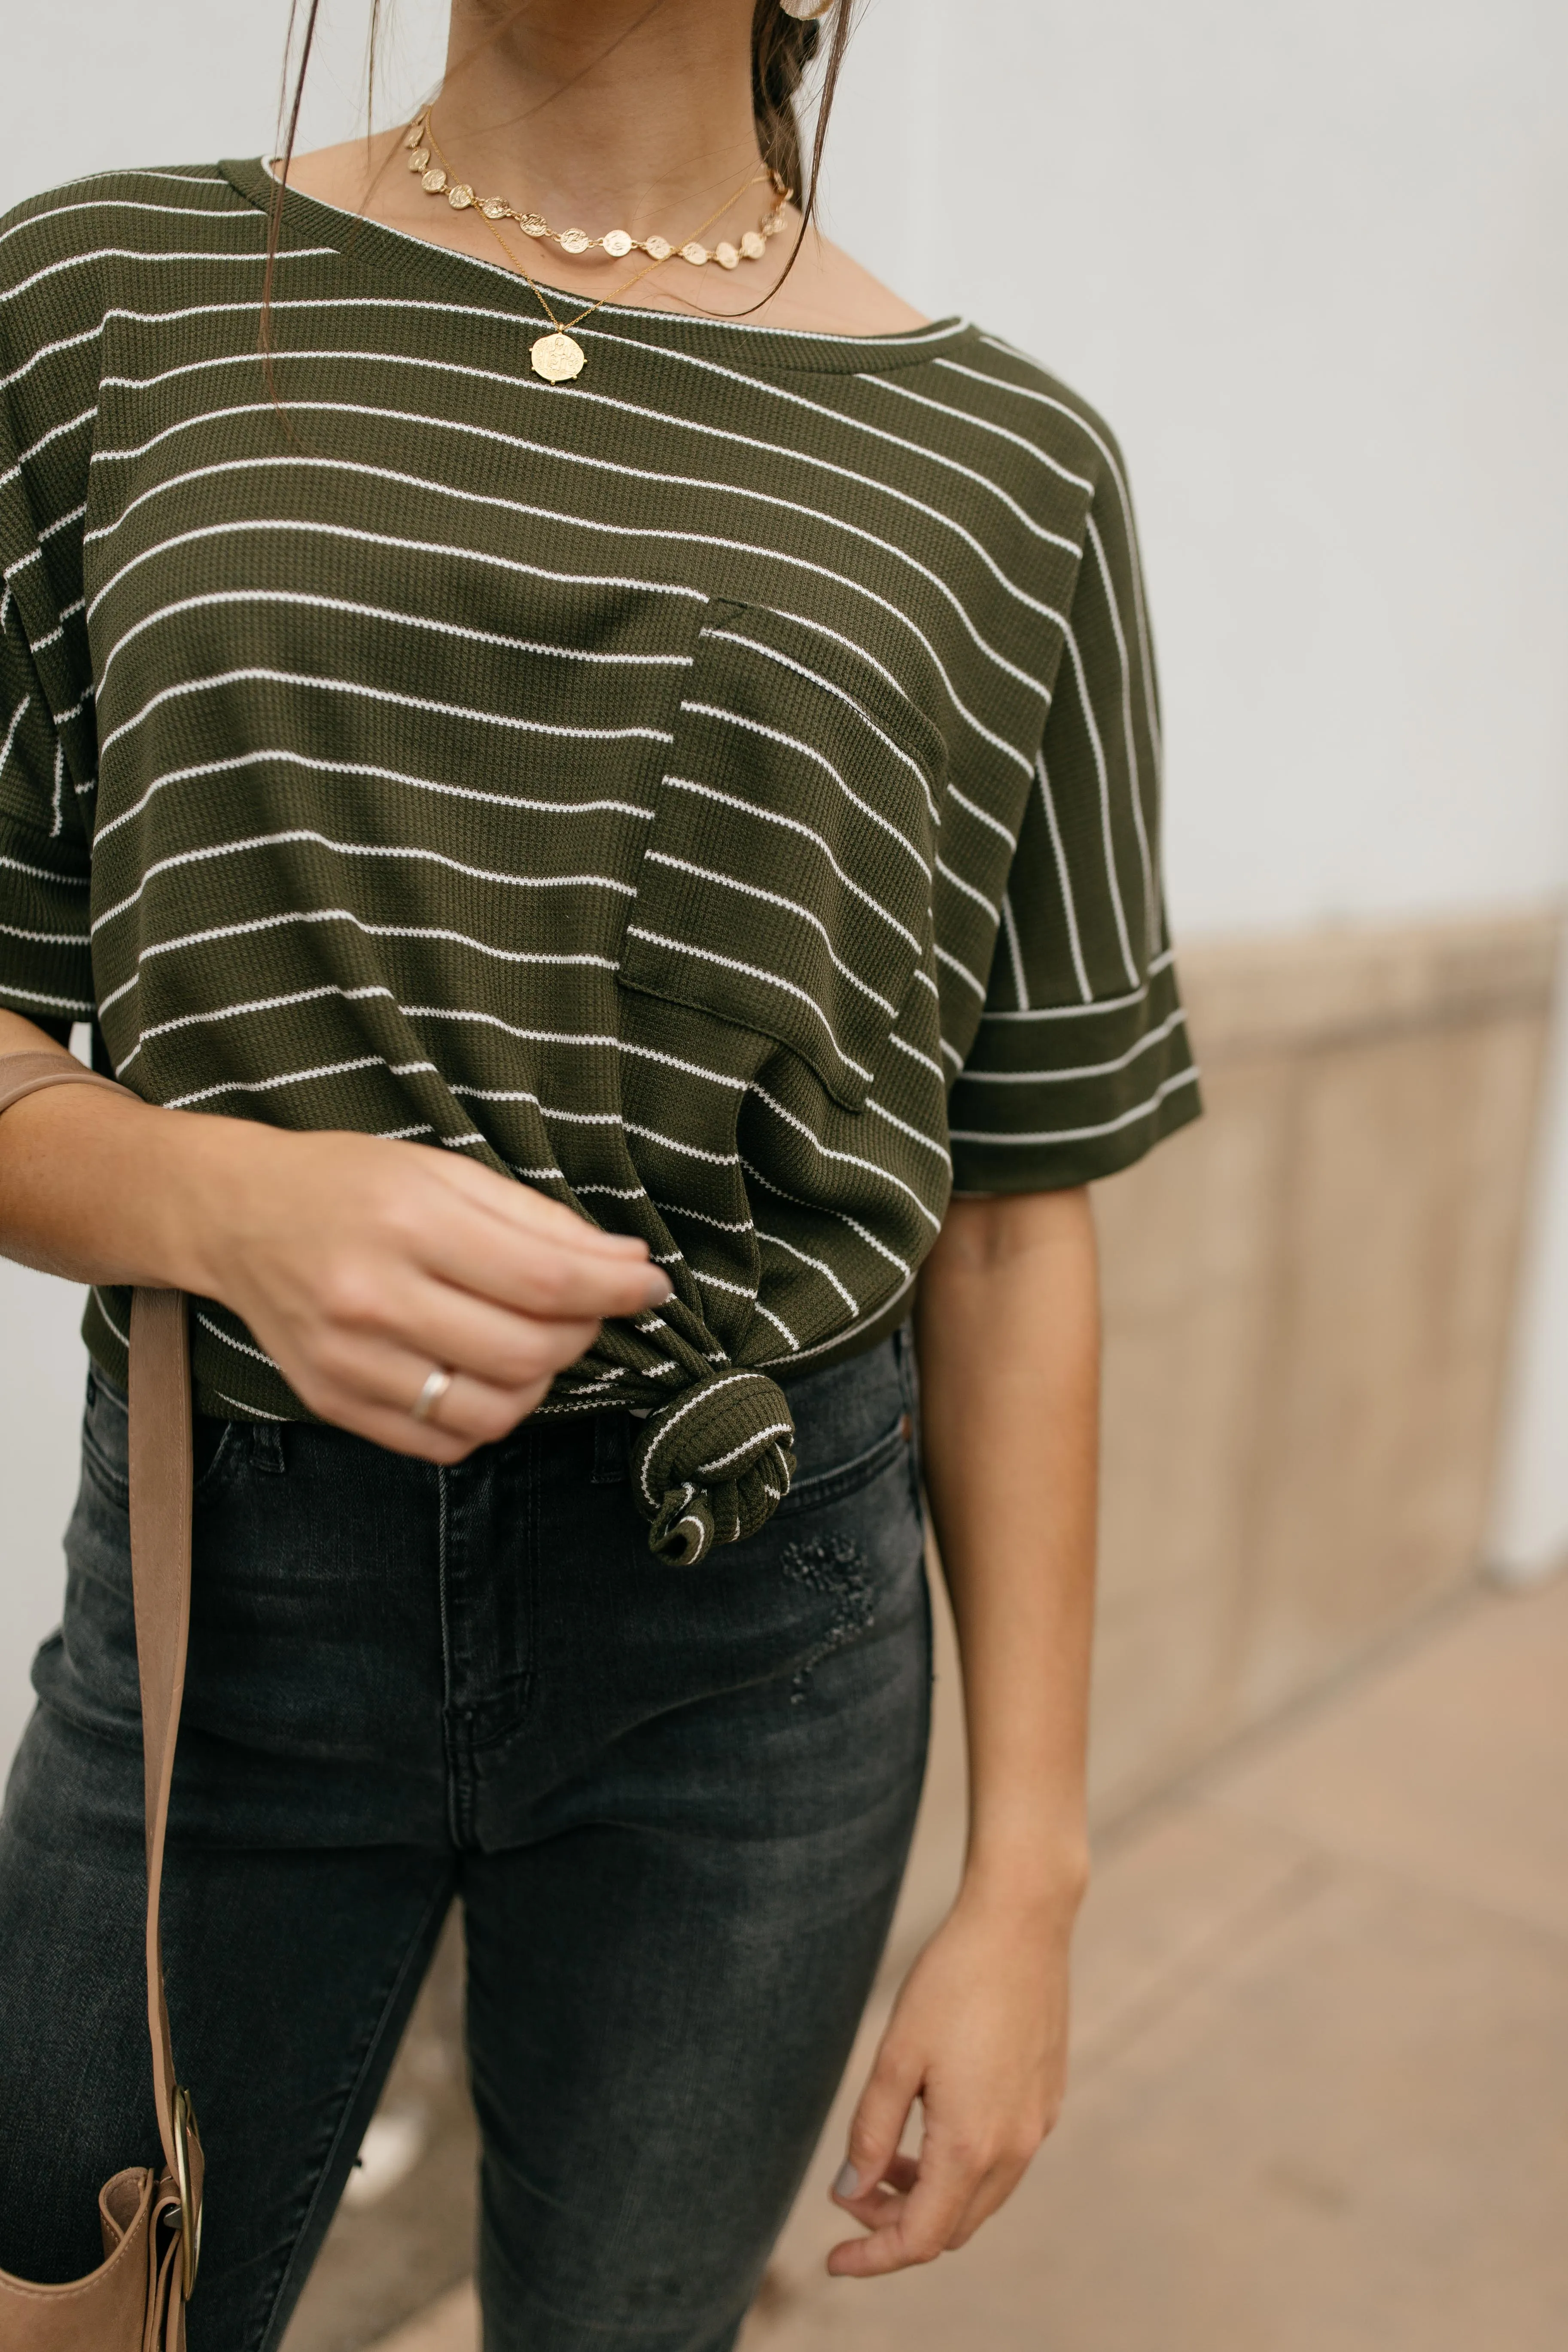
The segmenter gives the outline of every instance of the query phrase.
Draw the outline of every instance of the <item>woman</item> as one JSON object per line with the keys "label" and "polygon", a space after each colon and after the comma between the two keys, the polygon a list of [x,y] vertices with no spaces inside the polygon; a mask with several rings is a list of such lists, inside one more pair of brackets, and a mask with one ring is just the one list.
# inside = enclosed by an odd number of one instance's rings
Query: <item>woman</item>
{"label": "woman", "polygon": [[19,1103],[0,1129],[0,1243],[15,1257],[88,1283],[91,1381],[63,1631],[46,1645],[0,1834],[0,2267],[42,2282],[91,2267],[93,2190],[153,2134],[137,2021],[141,1785],[125,1510],[125,1286],[190,1291],[198,1431],[195,1620],[164,1906],[169,1998],[208,2154],[205,2256],[189,2321],[195,2352],[277,2345],[332,2210],[450,1900],[466,1904],[471,2070],[484,2141],[480,2273],[488,2347],[705,2352],[731,2344],[843,2067],[896,1896],[923,1769],[930,1660],[914,1432],[963,1649],[973,1813],[961,1894],[906,1982],[858,2106],[835,2196],[853,2224],[829,2268],[869,2277],[962,2245],[1017,2183],[1062,2095],[1068,1936],[1086,1875],[1083,1759],[1095,1473],[1096,1307],[1088,1181],[1131,1161],[1197,1108],[1159,902],[1155,698],[1125,475],[1105,427],[1037,366],[962,320],[925,321],[804,218],[791,96],[822,29],[770,0],[455,0],[448,72],[430,114],[370,144],[263,163],[115,173],[23,205],[1,242],[0,1053],[61,1040],[81,1020],[126,1097],[67,1087]]}

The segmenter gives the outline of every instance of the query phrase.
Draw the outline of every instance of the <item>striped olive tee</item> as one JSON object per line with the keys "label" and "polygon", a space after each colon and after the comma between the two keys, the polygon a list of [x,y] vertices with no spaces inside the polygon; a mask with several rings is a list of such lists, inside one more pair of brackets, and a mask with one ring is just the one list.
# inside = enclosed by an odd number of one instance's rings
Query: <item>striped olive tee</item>
{"label": "striped olive tee", "polygon": [[[1091,410],[1031,361],[961,320],[880,338],[840,338],[610,308],[583,324],[584,375],[552,388],[529,365],[540,305],[510,274],[291,194],[274,290],[272,386],[258,354],[269,181],[246,163],[101,176],[24,205],[0,230],[0,1002],[57,1030],[91,1019],[100,1062],[150,1102],[456,1149],[647,1239],[679,1290],[666,1312],[607,1329],[550,1402],[651,1408],[721,1377],[761,1428],[789,1374],[868,1344],[901,1315],[950,1194],[1071,1186],[1126,1165],[1198,1108],[1158,885],[1157,703],[1128,487],[1117,446]],[[198,1401],[212,1412],[298,1418],[304,1410],[235,1317],[198,1301],[194,1331]],[[88,1308],[92,1353],[122,1378],[127,1297],[105,1291]],[[725,1484],[706,1433],[675,1485]]]}

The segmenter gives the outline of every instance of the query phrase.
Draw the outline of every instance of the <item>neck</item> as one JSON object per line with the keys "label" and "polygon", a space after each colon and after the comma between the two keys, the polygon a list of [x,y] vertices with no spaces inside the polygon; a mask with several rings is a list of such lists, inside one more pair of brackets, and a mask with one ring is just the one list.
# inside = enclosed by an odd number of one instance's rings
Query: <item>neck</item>
{"label": "neck", "polygon": [[[446,79],[434,110],[434,131],[454,173],[479,188],[596,235],[612,226],[684,237],[761,167],[751,104],[751,0],[531,0],[521,8],[497,7],[482,0],[454,0]],[[767,191],[749,190],[746,204],[761,217]]]}
{"label": "neck", "polygon": [[[448,69],[431,117],[432,134],[451,180],[595,238],[616,227],[639,239],[657,234],[678,247],[697,236],[711,252],[762,225],[773,194],[765,184],[744,186],[761,168],[750,90],[752,0],[453,0]],[[295,159],[289,182],[304,193],[488,262],[533,269],[553,289],[596,302],[629,293],[637,304],[719,316],[763,315],[763,323],[838,334],[893,333],[922,323],[921,317],[787,210],[763,256],[732,270],[677,261],[637,269],[596,247],[577,257],[542,244],[428,195],[409,171],[401,129]]]}

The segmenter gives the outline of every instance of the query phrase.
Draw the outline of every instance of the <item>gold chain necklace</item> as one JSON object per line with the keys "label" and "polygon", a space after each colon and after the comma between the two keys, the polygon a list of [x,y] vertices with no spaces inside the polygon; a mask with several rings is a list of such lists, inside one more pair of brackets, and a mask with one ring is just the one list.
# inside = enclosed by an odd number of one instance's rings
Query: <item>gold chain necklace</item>
{"label": "gold chain necklace", "polygon": [[[580,374],[587,356],[570,332],[605,303],[621,297],[676,253],[692,266],[701,267],[712,259],[727,269],[765,255],[768,241],[784,229],[783,210],[793,194],[771,169],[758,170],[709,215],[679,249],[660,236],[638,240],[617,229],[594,239],[579,229],[552,231],[540,215],[520,211],[500,197],[479,198],[468,183],[451,181],[448,163],[435,138],[427,108],[407,133],[408,166],[430,195],[445,194],[452,210],[476,209],[490,228],[510,263],[521,272],[549,319],[552,331],[533,341],[530,356],[534,372],[553,384]],[[503,219],[517,223],[530,237],[552,237],[566,252],[576,255],[600,246],[614,259],[637,249],[650,257],[647,262],[620,287],[595,299],[569,321],[562,322],[520,257],[514,255],[500,227]],[[750,187],[768,181],[775,190],[773,203],[758,229],[745,233],[739,248],[724,240],[710,251],[699,241],[702,231],[731,208]]]}
{"label": "gold chain necklace", "polygon": [[480,197],[469,184],[454,181],[431,132],[429,108],[411,126],[404,143],[410,152],[407,168],[418,176],[427,194],[445,197],[453,210],[477,209],[489,221],[510,219],[533,239],[552,239],[574,257],[600,247],[614,259],[640,249],[658,263],[677,256],[698,268],[713,261],[727,269],[764,257],[768,241],[783,231],[782,211],[793,194],[773,171],[759,171],[741,189],[767,180],[773,186],[773,203],[756,228],[744,233],[738,246],[723,239],[710,250],[692,237],[678,247],[658,234],[641,240],[616,227],[595,238],[576,226],[562,231],[552,229],[540,213],[517,209],[502,197]]}

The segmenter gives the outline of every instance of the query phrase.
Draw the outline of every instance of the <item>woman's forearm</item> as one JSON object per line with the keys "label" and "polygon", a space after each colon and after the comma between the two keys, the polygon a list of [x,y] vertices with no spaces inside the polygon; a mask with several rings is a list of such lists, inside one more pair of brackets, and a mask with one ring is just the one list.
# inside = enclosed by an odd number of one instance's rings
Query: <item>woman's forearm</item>
{"label": "woman's forearm", "polygon": [[1011,1903],[1071,1912],[1088,1874],[1084,1775],[1092,1612],[1098,1456],[1099,1316],[1094,1234],[1087,1191],[1077,1191],[955,1202],[921,1279],[916,1317],[927,1490],[959,1636],[967,1719],[972,1815],[965,1885]]}
{"label": "woman's forearm", "polygon": [[[86,1087],[49,1089],[14,1106],[0,1127],[0,1255],[78,1282],[153,1285],[195,1289],[209,1288],[205,1207],[223,1188],[225,1154],[264,1141],[266,1130],[148,1108],[128,1091],[120,1098]],[[0,1054],[60,1049],[55,1038],[16,1014],[0,1012]]]}
{"label": "woman's forearm", "polygon": [[[634,1316],[668,1301],[671,1285],[639,1237],[602,1232],[563,1204],[456,1153],[357,1133],[280,1130],[254,1120],[161,1109],[100,1088],[60,1087],[23,1098],[0,1119],[0,1254],[80,1282],[181,1288],[220,1301],[244,1321],[293,1391],[317,1415],[395,1450],[450,1463],[511,1430],[594,1341],[602,1318]],[[0,1053],[53,1048],[56,1041],[16,1016],[0,1013]],[[434,1371],[445,1376],[437,1411],[414,1412]]]}
{"label": "woman's forearm", "polygon": [[[927,1489],[959,1634],[970,1759],[970,1834],[963,1882],[952,1910],[917,1959],[900,1991],[850,2127],[847,2163],[832,2192],[840,2207],[870,2234],[833,2248],[830,2271],[871,2276],[962,2244],[1011,2191],[1057,2116],[1067,2075],[1069,1937],[1087,1876],[1084,1767],[1097,1478],[1098,1313],[1093,1230],[1086,1193],[1079,1192],[954,1202],[921,1277],[916,1309]],[[898,2153],[916,2099],[924,2117],[919,2160]]]}

